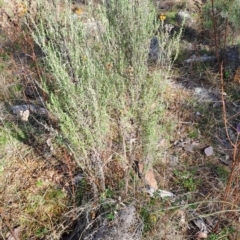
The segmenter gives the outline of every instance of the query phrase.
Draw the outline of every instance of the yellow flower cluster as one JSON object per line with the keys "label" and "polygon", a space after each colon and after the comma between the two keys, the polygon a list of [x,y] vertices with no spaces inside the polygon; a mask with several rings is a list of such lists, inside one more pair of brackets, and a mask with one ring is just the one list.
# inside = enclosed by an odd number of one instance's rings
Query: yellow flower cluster
{"label": "yellow flower cluster", "polygon": [[151,214],[150,217],[151,224],[152,223],[156,223],[157,221],[157,217],[156,216]]}
{"label": "yellow flower cluster", "polygon": [[164,21],[166,19],[166,15],[162,14],[160,14],[160,17],[159,17],[161,21]]}
{"label": "yellow flower cluster", "polygon": [[75,7],[73,10],[74,14],[79,15],[81,15],[82,11],[83,10],[79,7]]}

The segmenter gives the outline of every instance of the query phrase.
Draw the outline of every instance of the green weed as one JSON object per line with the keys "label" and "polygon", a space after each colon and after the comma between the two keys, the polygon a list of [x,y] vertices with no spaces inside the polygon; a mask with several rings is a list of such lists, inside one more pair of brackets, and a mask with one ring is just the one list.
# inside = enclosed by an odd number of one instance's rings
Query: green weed
{"label": "green weed", "polygon": [[104,200],[108,198],[113,198],[114,194],[114,192],[110,189],[105,189],[105,190],[101,195],[101,199]]}
{"label": "green weed", "polygon": [[210,240],[228,240],[230,235],[233,233],[234,233],[235,230],[231,227],[225,227],[220,233],[216,234],[210,234],[208,238]]}
{"label": "green weed", "polygon": [[[41,182],[37,189],[36,193],[30,193],[26,194],[26,197],[22,212],[22,213],[19,217],[19,224],[25,229],[29,232],[22,234],[27,237],[36,235],[41,238],[43,238],[49,233],[48,229],[60,219],[61,215],[65,208],[66,200],[66,193],[59,189],[55,187],[51,187],[51,186],[46,189],[46,187],[42,188],[42,184]],[[39,222],[40,222],[45,223],[43,228]],[[31,221],[32,218],[35,221]],[[37,186],[39,182],[38,180]]]}
{"label": "green weed", "polygon": [[200,182],[200,180],[196,180],[195,176],[194,176],[196,171],[195,170],[189,171],[182,171],[174,170],[174,173],[177,178],[176,182],[177,184],[181,184],[186,190],[192,192],[196,191],[197,187]]}
{"label": "green weed", "polygon": [[2,147],[6,146],[7,142],[9,138],[8,134],[5,130],[0,128],[0,147]]}
{"label": "green weed", "polygon": [[39,228],[36,232],[36,236],[40,238],[44,237],[47,233],[48,232],[47,228]]}
{"label": "green weed", "polygon": [[224,182],[226,183],[230,172],[229,169],[225,168],[227,167],[221,166],[217,166],[216,171],[217,176]]}
{"label": "green weed", "polygon": [[37,187],[41,187],[43,185],[43,181],[42,180],[38,180],[36,183],[36,184]]}
{"label": "green weed", "polygon": [[76,188],[75,191],[75,200],[77,204],[77,205],[81,205],[88,201],[88,198],[90,194],[89,195],[90,190],[91,190],[87,181],[85,178],[82,178],[79,183],[78,183]]}
{"label": "green weed", "polygon": [[[240,2],[237,0],[230,1],[218,0],[219,1],[214,1],[214,5],[212,10],[212,1],[206,1],[206,2],[203,6],[203,14],[202,12],[203,20],[203,26],[207,29],[213,29],[214,27],[214,23],[215,21],[217,32],[216,32],[218,39],[219,37],[218,42],[219,46],[214,46],[217,47],[226,47],[223,45],[229,45],[236,44],[237,42],[238,35],[234,34],[239,31],[239,25],[240,21],[238,15],[240,8]],[[228,27],[226,25],[230,26],[231,30],[231,34],[227,34],[226,38],[227,42],[226,43],[224,39],[225,38],[221,39],[221,34],[219,30],[217,30],[221,28],[224,29],[222,26]],[[214,16],[212,16],[212,11],[214,11]],[[214,20],[212,19],[215,18]]]}
{"label": "green weed", "polygon": [[151,215],[148,208],[145,207],[141,208],[140,213],[140,214],[144,222],[144,231],[146,232],[150,230],[151,230],[152,226],[151,217]]}
{"label": "green weed", "polygon": [[197,139],[199,134],[199,130],[197,128],[193,128],[189,133],[188,136],[192,139]]}
{"label": "green weed", "polygon": [[170,23],[171,24],[176,24],[176,12],[174,12],[170,11],[172,12],[167,12],[165,13],[166,17],[166,21]]}

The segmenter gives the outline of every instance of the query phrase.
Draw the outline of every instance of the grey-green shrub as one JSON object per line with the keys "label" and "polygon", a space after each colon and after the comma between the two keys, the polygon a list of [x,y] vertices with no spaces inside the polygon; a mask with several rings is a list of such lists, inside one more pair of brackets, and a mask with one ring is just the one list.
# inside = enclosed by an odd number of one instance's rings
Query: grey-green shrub
{"label": "grey-green shrub", "polygon": [[[79,165],[90,178],[96,194],[105,189],[105,176],[104,167],[107,161],[112,161],[112,155],[118,155],[124,166],[130,167],[137,152],[141,155],[146,164],[151,164],[158,159],[162,151],[159,147],[159,140],[163,134],[165,128],[160,124],[164,111],[163,94],[171,66],[171,59],[173,52],[177,53],[179,36],[170,38],[169,33],[163,29],[163,25],[157,18],[156,10],[151,2],[146,0],[141,1],[131,0],[110,0],[100,5],[89,7],[86,19],[74,15],[71,9],[69,1],[51,0],[38,0],[38,14],[29,26],[36,42],[42,49],[46,55],[45,62],[55,81],[51,83],[47,78],[44,83],[50,97],[48,104],[48,109],[58,117],[63,141],[74,154],[75,159]],[[157,71],[149,72],[148,59],[150,40],[157,33],[161,54],[156,65],[162,67]]]}

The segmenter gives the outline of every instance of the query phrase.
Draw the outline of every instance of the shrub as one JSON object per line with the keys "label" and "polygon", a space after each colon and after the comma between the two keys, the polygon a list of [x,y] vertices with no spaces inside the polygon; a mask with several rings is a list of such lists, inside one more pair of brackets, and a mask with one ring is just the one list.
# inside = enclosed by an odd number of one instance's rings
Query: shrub
{"label": "shrub", "polygon": [[[158,142],[165,128],[160,124],[164,111],[163,94],[167,79],[170,73],[172,53],[177,52],[179,36],[170,38],[169,33],[165,31],[157,16],[156,10],[150,1],[119,0],[112,0],[97,6],[89,5],[87,12],[91,17],[86,20],[84,14],[77,15],[72,12],[69,1],[51,0],[53,1],[39,0],[37,17],[28,23],[35,41],[42,49],[45,54],[45,63],[54,80],[44,79],[43,83],[49,95],[48,109],[58,117],[61,131],[59,137],[74,155],[76,161],[90,179],[96,195],[101,191],[105,191],[105,175],[104,168],[108,161],[112,160],[112,155],[117,155],[124,167],[131,166],[134,156],[139,155],[145,160],[146,164],[152,164],[161,153]],[[149,48],[151,40],[154,36],[158,38],[160,55],[156,65],[162,67],[157,71],[149,71],[148,60]]]}
{"label": "shrub", "polygon": [[[240,21],[239,16],[240,6],[240,2],[237,0],[223,1],[225,0],[219,0],[211,1],[213,0],[208,0],[204,6],[203,10],[204,26],[207,28],[213,29],[214,23],[215,20],[216,28],[217,40],[220,48],[224,46],[224,44],[231,45],[239,43],[239,37],[235,34],[238,32],[239,28]],[[225,33],[227,27],[227,33],[226,43],[224,43],[225,39],[223,36],[226,32]],[[214,17],[213,15],[214,12]]]}

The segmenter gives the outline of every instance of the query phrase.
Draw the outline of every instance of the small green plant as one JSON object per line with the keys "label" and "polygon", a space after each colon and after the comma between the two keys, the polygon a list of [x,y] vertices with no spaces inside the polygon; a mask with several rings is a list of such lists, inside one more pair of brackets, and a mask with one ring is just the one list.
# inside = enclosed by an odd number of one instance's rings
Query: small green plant
{"label": "small green plant", "polygon": [[171,24],[176,24],[176,12],[167,12],[165,13],[166,17],[166,21],[170,23]]}
{"label": "small green plant", "polygon": [[112,220],[114,220],[115,216],[113,213],[108,213],[107,215],[107,219],[111,221]]}
{"label": "small green plant", "polygon": [[5,94],[9,95],[8,96],[8,98],[17,99],[15,100],[20,99],[21,93],[22,95],[22,84],[15,82],[15,84],[12,84],[7,87]]}
{"label": "small green plant", "polygon": [[0,53],[0,59],[1,57],[4,62],[10,59],[7,53]]}
{"label": "small green plant", "polygon": [[[18,223],[25,229],[29,232],[24,233],[23,235],[29,238],[31,236],[38,236],[39,238],[43,238],[49,234],[49,229],[51,229],[53,225],[57,224],[62,214],[66,207],[67,197],[66,193],[56,187],[52,186],[46,187],[48,186],[43,186],[41,181],[37,181],[35,185],[41,184],[36,189],[35,193],[26,193],[25,197],[25,203],[23,208],[22,213],[19,217]],[[38,222],[44,223],[44,227],[40,223]],[[31,220],[34,219],[34,221]]]}
{"label": "small green plant", "polygon": [[7,133],[6,130],[2,129],[0,129],[0,148],[5,146],[9,138]]}
{"label": "small green plant", "polygon": [[[226,1],[224,0],[218,0],[214,1],[212,0],[208,0],[203,6],[203,26],[207,29],[214,29],[214,33],[217,38],[215,43],[219,49],[225,47],[224,45],[232,45],[237,43],[238,36],[236,33],[238,33],[240,20],[239,19],[240,2],[237,0]],[[231,33],[231,34],[227,34],[226,39],[226,43],[225,41],[225,37],[221,37],[224,35],[225,28],[228,28],[228,33],[230,29]]]}
{"label": "small green plant", "polygon": [[175,170],[174,173],[177,178],[176,183],[178,183],[180,184],[189,191],[191,192],[196,191],[197,187],[200,182],[199,180],[196,180],[194,176],[196,171],[195,170],[189,171],[181,171]]}
{"label": "small green plant", "polygon": [[216,234],[210,234],[208,238],[210,240],[228,240],[230,235],[233,233],[234,233],[234,229],[231,227],[225,227],[220,233]]}
{"label": "small green plant", "polygon": [[43,185],[43,181],[42,180],[38,180],[36,183],[36,184],[37,187],[41,187]]}
{"label": "small green plant", "polygon": [[196,128],[194,128],[189,132],[188,136],[192,139],[194,139],[198,138],[199,132],[200,131]]}
{"label": "small green plant", "polygon": [[53,188],[49,190],[48,190],[44,197],[45,200],[48,201],[55,201],[57,202],[62,200],[65,199],[66,195],[66,193],[65,193],[60,189]]}
{"label": "small green plant", "polygon": [[114,192],[110,189],[105,189],[105,190],[101,195],[101,199],[104,200],[108,198],[113,198],[113,196]]}
{"label": "small green plant", "polygon": [[79,183],[78,183],[76,188],[75,191],[75,200],[77,204],[78,205],[84,204],[83,203],[86,198],[87,198],[88,194],[87,194],[90,190],[86,179],[84,178],[82,178]]}
{"label": "small green plant", "polygon": [[226,167],[222,166],[217,166],[216,171],[217,175],[222,181],[226,183],[230,172],[229,171]]}
{"label": "small green plant", "polygon": [[107,219],[111,221],[111,220],[115,219],[116,215],[117,217],[116,213],[118,209],[117,210],[117,205],[113,202],[110,201],[110,203],[107,199],[105,200],[102,199],[102,203],[101,206],[103,210],[104,214],[102,215]]}
{"label": "small green plant", "polygon": [[184,60],[185,60],[189,57],[190,57],[189,51],[186,49],[185,50],[185,46],[182,44],[180,44],[180,49],[177,60],[176,59],[176,63],[181,64],[182,64]]}
{"label": "small green plant", "polygon": [[38,230],[37,228],[36,235],[36,236],[40,238],[44,237],[47,233],[48,232],[47,228],[39,228]]}
{"label": "small green plant", "polygon": [[0,63],[0,72],[4,71],[4,70],[6,67],[7,66],[3,63]]}
{"label": "small green plant", "polygon": [[184,181],[182,183],[185,188],[189,191],[196,191],[197,186],[197,182],[192,178],[194,177],[190,177],[189,179],[182,180]]}
{"label": "small green plant", "polygon": [[224,78],[229,79],[231,75],[230,70],[227,70],[227,68],[224,72]]}
{"label": "small green plant", "polygon": [[146,232],[150,230],[151,230],[152,226],[151,217],[151,215],[148,208],[145,207],[141,208],[140,213],[140,214],[144,222],[144,231]]}

